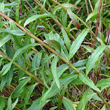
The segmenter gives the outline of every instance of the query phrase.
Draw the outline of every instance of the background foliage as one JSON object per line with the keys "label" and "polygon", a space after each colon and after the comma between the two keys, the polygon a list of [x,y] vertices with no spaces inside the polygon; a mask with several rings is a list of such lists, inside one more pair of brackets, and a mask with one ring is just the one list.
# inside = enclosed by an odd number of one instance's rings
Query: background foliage
{"label": "background foliage", "polygon": [[99,110],[110,110],[110,57],[109,59],[110,53],[109,49],[110,39],[110,19],[110,4],[109,0],[62,0],[9,0],[5,1],[0,0],[0,110],[63,110],[92,110],[90,109]]}

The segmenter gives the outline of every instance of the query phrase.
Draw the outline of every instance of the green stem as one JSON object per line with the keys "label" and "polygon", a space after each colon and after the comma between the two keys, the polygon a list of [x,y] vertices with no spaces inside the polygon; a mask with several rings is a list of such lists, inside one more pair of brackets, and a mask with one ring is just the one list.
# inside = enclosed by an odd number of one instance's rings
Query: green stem
{"label": "green stem", "polygon": [[[45,86],[43,82],[37,77],[33,74],[28,71],[15,62],[13,62],[14,65],[24,72],[28,75],[35,79],[35,80],[44,86]],[[1,51],[0,50],[0,54],[9,61],[13,60],[5,54]]]}
{"label": "green stem", "polygon": [[4,13],[0,12],[0,15],[6,19],[10,21],[11,19],[16,25],[16,26],[26,33],[31,37],[33,38],[38,42],[49,50],[56,55],[61,59],[73,69],[78,73],[80,73],[80,71],[75,67],[67,60],[62,56],[58,53],[52,48],[47,44],[45,43],[34,35],[30,32],[28,31],[23,27],[10,18],[6,15]]}

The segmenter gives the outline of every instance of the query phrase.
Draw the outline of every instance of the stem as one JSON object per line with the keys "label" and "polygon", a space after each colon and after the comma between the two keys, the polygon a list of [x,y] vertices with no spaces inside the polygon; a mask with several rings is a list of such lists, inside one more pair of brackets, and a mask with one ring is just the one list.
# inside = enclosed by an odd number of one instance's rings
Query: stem
{"label": "stem", "polygon": [[33,38],[38,42],[49,50],[56,55],[61,59],[73,69],[78,73],[80,73],[80,71],[75,67],[67,60],[62,56],[58,53],[52,48],[47,44],[45,43],[34,35],[28,31],[23,27],[10,18],[6,15],[4,13],[0,12],[0,15],[6,19],[10,21],[11,20],[15,23],[18,28],[19,28],[27,34]]}
{"label": "stem", "polygon": [[[44,86],[45,86],[43,82],[37,77],[33,74],[28,71],[15,62],[13,62],[14,65],[24,72],[28,75],[35,79],[35,80]],[[5,54],[0,50],[0,53],[2,56],[10,61],[13,60]]]}

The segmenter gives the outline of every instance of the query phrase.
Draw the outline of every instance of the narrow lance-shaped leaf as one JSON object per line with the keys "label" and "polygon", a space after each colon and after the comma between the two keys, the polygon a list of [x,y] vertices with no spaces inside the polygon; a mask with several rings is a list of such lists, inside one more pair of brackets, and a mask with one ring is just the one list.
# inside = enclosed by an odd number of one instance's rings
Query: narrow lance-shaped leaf
{"label": "narrow lance-shaped leaf", "polygon": [[55,15],[51,14],[43,14],[41,15],[34,15],[28,18],[24,24],[24,27],[31,22],[39,18],[52,17],[57,17]]}
{"label": "narrow lance-shaped leaf", "polygon": [[56,67],[57,69],[57,57],[56,55],[52,62],[51,68],[54,79],[59,89],[60,89],[60,85],[58,76],[57,71]]}
{"label": "narrow lance-shaped leaf", "polygon": [[66,109],[67,110],[74,110],[74,108],[72,104],[69,100],[66,99],[68,98],[63,97],[63,103]]}
{"label": "narrow lance-shaped leaf", "polygon": [[13,37],[10,35],[8,35],[4,37],[0,40],[0,47],[1,47]]}
{"label": "narrow lance-shaped leaf", "polygon": [[85,110],[86,103],[94,96],[97,94],[95,93],[89,88],[90,89],[87,89],[83,95],[83,96],[77,107],[77,110]]}
{"label": "narrow lance-shaped leaf", "polygon": [[61,51],[61,47],[60,43],[55,40],[45,40],[44,42],[48,44],[50,45],[48,46],[54,47],[57,51],[58,49],[60,53]]}
{"label": "narrow lance-shaped leaf", "polygon": [[106,78],[108,79],[100,79],[102,80],[98,81],[97,86],[102,88],[101,89],[101,90],[106,89],[104,88],[110,87],[110,78]]}
{"label": "narrow lance-shaped leaf", "polygon": [[86,76],[92,68],[93,68],[95,63],[98,59],[100,55],[104,50],[106,47],[107,46],[101,46],[97,47],[97,48],[94,52],[90,57],[88,60],[86,67]]}
{"label": "narrow lance-shaped leaf", "polygon": [[93,81],[89,79],[83,72],[83,70],[79,75],[79,77],[82,82],[90,87],[95,90],[99,92],[101,92],[97,86],[95,86],[93,82],[91,82]]}
{"label": "narrow lance-shaped leaf", "polygon": [[64,41],[68,49],[70,49],[71,45],[71,42],[69,38],[68,37],[67,33],[65,32],[64,28],[61,28],[61,29],[63,35]]}
{"label": "narrow lance-shaped leaf", "polygon": [[69,61],[71,59],[80,47],[80,46],[83,41],[85,37],[89,31],[88,29],[84,29],[78,36],[74,42],[72,43],[69,53]]}
{"label": "narrow lance-shaped leaf", "polygon": [[18,84],[18,85],[15,89],[12,94],[12,98],[16,98],[17,97],[22,93],[25,85],[29,82],[31,78],[29,77],[24,79]]}
{"label": "narrow lance-shaped leaf", "polygon": [[77,28],[80,29],[80,27],[79,22],[78,22],[76,17],[72,11],[68,9],[67,8],[67,12],[70,17]]}

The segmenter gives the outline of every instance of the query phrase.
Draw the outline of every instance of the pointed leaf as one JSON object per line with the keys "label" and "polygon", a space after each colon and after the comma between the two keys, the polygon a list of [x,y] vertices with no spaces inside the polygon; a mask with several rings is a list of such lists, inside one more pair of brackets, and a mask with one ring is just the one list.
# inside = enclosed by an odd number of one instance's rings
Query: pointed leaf
{"label": "pointed leaf", "polygon": [[18,84],[18,85],[15,89],[12,94],[12,98],[20,97],[18,96],[22,93],[25,86],[30,80],[32,78],[29,77],[24,79]]}
{"label": "pointed leaf", "polygon": [[32,22],[37,19],[39,18],[52,17],[57,17],[55,15],[51,14],[44,14],[40,15],[34,15],[30,17],[25,21],[24,26],[24,27],[31,22]]}
{"label": "pointed leaf", "polygon": [[71,59],[80,47],[80,46],[83,41],[85,37],[89,31],[88,29],[85,29],[81,32],[83,33],[80,33],[76,39],[72,44],[69,52],[69,61]]}
{"label": "pointed leaf", "polygon": [[97,87],[101,87],[101,90],[106,89],[104,88],[110,87],[110,78],[106,78],[108,79],[101,79],[99,82],[98,80]]}
{"label": "pointed leaf", "polygon": [[98,12],[94,12],[92,13],[87,17],[86,22],[91,18],[96,15],[97,15]]}
{"label": "pointed leaf", "polygon": [[85,110],[86,103],[89,101],[90,101],[91,98],[95,95],[97,94],[95,93],[90,89],[87,89],[83,95],[83,96],[77,107],[77,110]]}
{"label": "pointed leaf", "polygon": [[56,67],[57,65],[57,55],[53,60],[51,66],[51,70],[55,81],[59,89],[60,89],[60,85],[58,75]]}
{"label": "pointed leaf", "polygon": [[70,17],[77,28],[80,29],[80,27],[79,22],[78,22],[76,17],[72,11],[68,9],[67,8],[67,12]]}
{"label": "pointed leaf", "polygon": [[12,38],[12,35],[6,35],[8,36],[4,36],[0,41],[0,47],[1,47]]}
{"label": "pointed leaf", "polygon": [[102,92],[99,90],[100,89],[96,87],[92,81],[93,80],[90,80],[82,71],[79,75],[79,78],[82,82],[90,87],[95,90],[99,92]]}
{"label": "pointed leaf", "polygon": [[67,110],[74,110],[74,108],[72,104],[69,100],[66,99],[68,98],[63,97],[63,103],[66,109]]}
{"label": "pointed leaf", "polygon": [[64,41],[68,49],[70,49],[71,45],[71,42],[69,38],[68,37],[68,36],[63,27],[61,29],[63,35]]}
{"label": "pointed leaf", "polygon": [[101,46],[97,47],[97,48],[94,52],[90,57],[88,60],[86,67],[86,76],[89,72],[93,67],[95,63],[98,59],[100,55],[104,50],[106,47],[107,46]]}
{"label": "pointed leaf", "polygon": [[48,44],[50,44],[48,45],[55,48],[55,49],[60,51],[61,53],[61,47],[60,43],[55,40],[45,40],[44,42]]}

